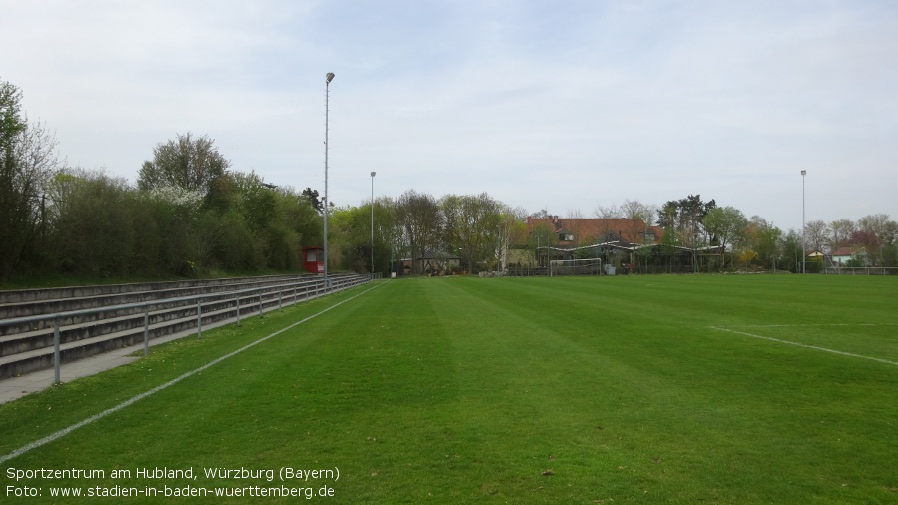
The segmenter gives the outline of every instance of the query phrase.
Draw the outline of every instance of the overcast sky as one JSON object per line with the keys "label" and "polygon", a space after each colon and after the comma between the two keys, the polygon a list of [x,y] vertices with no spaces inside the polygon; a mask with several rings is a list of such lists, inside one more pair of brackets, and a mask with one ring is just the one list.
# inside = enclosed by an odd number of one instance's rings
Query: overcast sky
{"label": "overcast sky", "polygon": [[58,149],[70,165],[136,181],[141,163],[152,158],[154,147],[181,134],[208,135],[236,171],[256,171],[267,183],[324,191],[325,73],[337,74],[330,86],[329,195],[334,204],[360,206],[370,199],[372,170],[375,196],[397,197],[409,189],[435,196],[486,193],[508,205],[534,213],[542,209],[563,217],[575,212],[593,218],[597,206],[621,205],[626,199],[657,205],[694,194],[766,219],[784,230],[801,227],[803,169],[807,220],[855,219],[880,212],[898,218],[898,1],[842,1],[561,1],[383,1],[191,1],[0,0],[0,78],[21,88],[29,121],[41,121],[57,135]]}

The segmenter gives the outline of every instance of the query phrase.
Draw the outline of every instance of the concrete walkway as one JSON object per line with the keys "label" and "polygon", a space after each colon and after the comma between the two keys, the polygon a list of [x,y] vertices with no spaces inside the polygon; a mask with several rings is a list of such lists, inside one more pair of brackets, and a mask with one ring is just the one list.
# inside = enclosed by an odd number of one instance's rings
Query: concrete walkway
{"label": "concrete walkway", "polygon": [[[60,365],[60,382],[68,382],[83,377],[93,375],[112,368],[135,361],[139,357],[125,356],[140,350],[140,347],[132,346],[97,355],[76,362]],[[0,380],[0,404],[15,400],[30,393],[41,391],[53,385],[55,372],[53,368],[33,372],[22,376]]]}

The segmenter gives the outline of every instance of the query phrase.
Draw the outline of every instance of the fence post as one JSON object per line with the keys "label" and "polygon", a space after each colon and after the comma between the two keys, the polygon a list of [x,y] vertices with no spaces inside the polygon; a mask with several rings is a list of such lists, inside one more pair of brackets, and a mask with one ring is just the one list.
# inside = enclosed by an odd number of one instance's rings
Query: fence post
{"label": "fence post", "polygon": [[241,326],[240,315],[240,295],[241,294],[237,293],[236,298],[236,303],[237,319],[236,324],[238,327]]}
{"label": "fence post", "polygon": [[197,299],[197,310],[198,314],[197,316],[198,334],[198,338],[202,338],[202,314],[201,299]]}
{"label": "fence post", "polygon": [[260,291],[259,296],[259,316],[262,317],[263,315],[263,308],[262,304],[263,300],[262,298],[262,294]]}
{"label": "fence post", "polygon": [[279,294],[278,292],[279,298],[278,303],[279,311],[281,311],[283,310],[282,305],[282,290],[279,290]]}
{"label": "fence post", "polygon": [[60,349],[60,319],[57,315],[54,320],[54,383],[60,383],[60,368],[61,364]]}
{"label": "fence post", "polygon": [[149,312],[148,303],[145,307],[144,320],[144,356],[148,356],[148,330]]}

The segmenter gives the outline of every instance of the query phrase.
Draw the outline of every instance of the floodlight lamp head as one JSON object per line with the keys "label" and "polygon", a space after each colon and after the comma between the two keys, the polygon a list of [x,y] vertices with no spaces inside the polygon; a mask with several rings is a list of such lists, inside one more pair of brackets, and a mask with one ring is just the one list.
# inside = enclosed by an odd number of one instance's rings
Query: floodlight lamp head
{"label": "floodlight lamp head", "polygon": [[332,81],[335,76],[335,74],[333,73],[327,73],[326,76],[326,82],[329,83]]}
{"label": "floodlight lamp head", "polygon": [[806,170],[802,170],[801,173],[802,176],[805,176],[806,174]]}
{"label": "floodlight lamp head", "polygon": [[373,172],[372,170],[371,175],[372,178],[376,176],[376,172],[374,170]]}

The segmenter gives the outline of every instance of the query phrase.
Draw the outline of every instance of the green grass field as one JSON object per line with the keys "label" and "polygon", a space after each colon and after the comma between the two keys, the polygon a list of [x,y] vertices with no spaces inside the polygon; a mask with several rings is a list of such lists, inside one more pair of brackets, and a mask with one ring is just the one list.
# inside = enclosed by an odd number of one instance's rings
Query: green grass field
{"label": "green grass field", "polygon": [[[876,277],[782,276],[639,276],[564,278],[433,278],[381,281],[230,326],[162,346],[140,361],[0,406],[0,456],[86,419],[323,310],[333,308],[56,439],[0,463],[3,503],[85,503],[85,498],[52,498],[53,489],[76,488],[83,494],[135,493],[139,496],[93,498],[104,503],[292,503],[312,492],[333,495],[306,500],[315,503],[584,503],[898,503],[898,278]],[[137,472],[156,468],[192,472],[154,478]],[[241,470],[236,474],[206,477],[205,468]],[[162,497],[168,493],[209,492],[207,497]],[[257,496],[293,489],[301,498]],[[52,480],[34,469],[68,470]],[[41,496],[11,500],[27,487]],[[244,496],[212,497],[215,487]]]}

